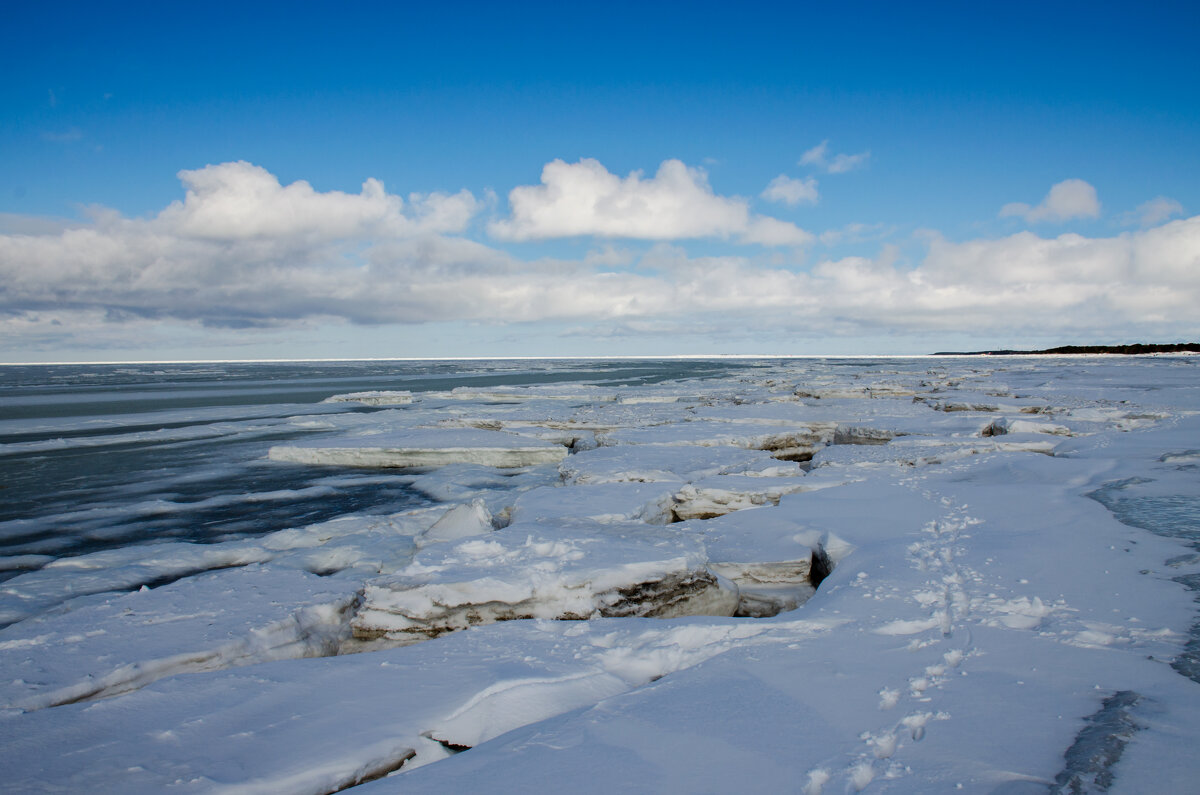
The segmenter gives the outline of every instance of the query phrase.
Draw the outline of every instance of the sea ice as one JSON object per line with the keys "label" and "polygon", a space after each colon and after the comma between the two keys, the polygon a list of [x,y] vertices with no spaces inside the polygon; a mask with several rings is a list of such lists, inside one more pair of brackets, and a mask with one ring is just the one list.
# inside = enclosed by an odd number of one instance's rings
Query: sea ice
{"label": "sea ice", "polygon": [[335,655],[349,633],[349,609],[356,603],[358,585],[293,570],[274,570],[255,565],[190,577],[162,587],[112,595],[68,612],[46,614],[0,631],[0,667],[6,674],[0,685],[0,708],[36,709],[119,694],[173,674],[206,671],[278,659]]}
{"label": "sea ice", "polygon": [[520,467],[557,462],[566,456],[567,450],[560,445],[502,432],[470,429],[414,429],[388,433],[369,434],[271,447],[269,454],[271,460],[311,464],[368,467],[431,467],[454,463],[473,463],[498,467]]}
{"label": "sea ice", "polygon": [[0,768],[14,791],[211,792],[438,792],[465,791],[1013,792],[1101,784],[1113,792],[1193,790],[1200,706],[1194,659],[1200,504],[1195,478],[1200,435],[1197,359],[972,359],[758,362],[715,379],[635,386],[490,387],[418,394],[401,410],[297,419],[338,435],[277,448],[276,459],[431,468],[397,475],[440,505],[386,516],[354,515],[249,539],[207,545],[167,543],[24,564],[45,566],[4,581],[0,609],[13,624],[1,632]]}
{"label": "sea ice", "polygon": [[412,403],[412,393],[408,391],[364,391],[362,392],[348,393],[335,395],[325,399],[325,403],[354,402],[369,405],[403,405]]}
{"label": "sea ice", "polygon": [[362,606],[352,621],[354,636],[361,640],[384,639],[395,642],[410,643],[476,625],[523,618],[584,619],[595,616],[628,616],[733,615],[738,605],[737,587],[706,570],[704,547],[688,536],[639,524],[600,523],[575,520],[566,525],[550,523],[516,523],[497,533],[422,550],[405,571],[367,582]]}

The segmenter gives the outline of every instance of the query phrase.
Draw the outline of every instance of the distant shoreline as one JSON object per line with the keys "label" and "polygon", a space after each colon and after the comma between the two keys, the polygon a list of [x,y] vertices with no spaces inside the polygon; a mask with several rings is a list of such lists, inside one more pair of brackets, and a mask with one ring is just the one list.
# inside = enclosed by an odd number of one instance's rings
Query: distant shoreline
{"label": "distant shoreline", "polygon": [[378,363],[394,362],[417,363],[435,362],[562,361],[705,361],[728,360],[819,360],[918,359],[940,357],[1062,355],[1080,354],[1085,355],[1111,354],[1126,355],[1165,353],[1200,353],[1200,343],[1139,344],[1104,346],[1064,346],[1041,350],[944,351],[933,353],[882,354],[787,354],[777,353],[731,354],[599,355],[401,357],[211,359],[160,359],[89,361],[85,360],[22,362],[0,362],[0,367],[194,365],[247,364]]}
{"label": "distant shoreline", "polygon": [[939,352],[931,355],[936,356],[1011,356],[1044,355],[1095,354],[1114,354],[1129,355],[1163,353],[1200,353],[1200,343],[1150,344],[1137,343],[1126,345],[1107,345],[1085,346],[1071,345],[1041,350],[1026,351],[1016,350],[1000,350],[965,352]]}

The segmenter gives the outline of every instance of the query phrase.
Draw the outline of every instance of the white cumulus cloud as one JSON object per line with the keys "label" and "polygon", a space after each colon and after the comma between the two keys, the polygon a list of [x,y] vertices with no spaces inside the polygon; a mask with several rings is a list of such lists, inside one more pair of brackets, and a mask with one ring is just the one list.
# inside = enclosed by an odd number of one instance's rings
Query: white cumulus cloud
{"label": "white cumulus cloud", "polygon": [[831,156],[827,139],[819,144],[808,150],[801,157],[798,164],[820,168],[832,174],[844,173],[864,166],[870,157],[870,149],[856,154],[837,153]]}
{"label": "white cumulus cloud", "polygon": [[1164,196],[1160,196],[1139,205],[1136,209],[1121,216],[1120,223],[1124,226],[1135,226],[1148,227],[1155,226],[1175,216],[1183,214],[1183,207],[1178,201]]}
{"label": "white cumulus cloud", "polygon": [[597,160],[588,158],[570,164],[558,159],[544,165],[540,184],[515,187],[509,194],[511,217],[490,223],[489,232],[498,239],[519,241],[581,236],[661,240],[715,237],[721,238],[738,237],[744,242],[771,245],[795,245],[808,239],[808,234],[786,222],[751,215],[746,199],[715,195],[704,171],[672,158],[663,162],[654,176],[648,179],[637,170],[624,177],[613,174]]}
{"label": "white cumulus cloud", "polygon": [[796,179],[781,174],[771,181],[761,195],[764,199],[780,202],[794,206],[803,202],[814,204],[819,200],[817,179],[811,177]]}
{"label": "white cumulus cloud", "polygon": [[304,180],[284,186],[266,169],[240,160],[178,173],[187,192],[183,201],[175,201],[160,213],[154,226],[191,238],[233,241],[238,240],[299,238],[318,241],[367,235],[404,235],[461,231],[479,207],[477,202],[467,190],[456,194],[411,195],[408,208],[401,197],[387,193],[379,179],[366,179],[359,194],[349,194],[339,191],[318,192]]}
{"label": "white cumulus cloud", "polygon": [[[569,321],[577,328],[752,328],[758,333],[836,329],[837,333],[1026,332],[1088,338],[1120,336],[1174,338],[1200,334],[1200,215],[1106,238],[1068,234],[1047,238],[1025,231],[1002,238],[951,241],[932,231],[923,235],[929,250],[916,262],[885,244],[877,256],[824,259],[810,268],[770,255],[690,257],[681,246],[661,242],[646,253],[610,246],[593,249],[580,259],[525,259],[451,233],[464,227],[476,202],[468,193],[401,199],[370,179],[359,194],[317,191],[305,182],[282,186],[269,172],[247,164],[225,164],[183,174],[186,196],[149,219],[130,219],[111,211],[95,212],[90,222],[64,226],[8,225],[28,231],[0,234],[0,333],[10,351],[71,336],[86,342],[138,337],[159,324],[237,328],[340,322],[368,325],[386,323]],[[767,245],[799,245],[808,234],[783,221],[747,214],[728,234]],[[853,225],[845,234],[874,234]]]}
{"label": "white cumulus cloud", "polygon": [[999,212],[1000,217],[1018,216],[1030,223],[1047,222],[1060,222],[1076,218],[1094,218],[1100,215],[1100,205],[1095,188],[1084,180],[1078,179],[1068,179],[1054,185],[1040,204],[1034,206],[1024,203],[1008,203]]}

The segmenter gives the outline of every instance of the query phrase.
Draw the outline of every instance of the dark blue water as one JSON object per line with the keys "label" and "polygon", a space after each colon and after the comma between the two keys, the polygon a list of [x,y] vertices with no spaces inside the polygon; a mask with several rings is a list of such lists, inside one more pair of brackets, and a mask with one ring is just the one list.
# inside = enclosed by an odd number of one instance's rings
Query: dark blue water
{"label": "dark blue water", "polygon": [[[1139,527],[1160,535],[1181,540],[1200,553],[1200,494],[1138,494],[1139,486],[1155,483],[1147,479],[1130,479],[1111,483],[1089,495],[1107,507],[1119,521],[1130,526]],[[1200,684],[1200,621],[1192,626],[1184,650],[1172,663],[1172,668]],[[1193,592],[1195,601],[1200,602],[1200,575],[1192,574],[1174,578]],[[1195,471],[1194,466],[1177,468],[1184,471]],[[1180,559],[1186,562],[1187,555]]]}
{"label": "dark blue water", "polygon": [[40,564],[36,557],[21,562],[13,556],[63,556],[168,539],[215,542],[320,522],[342,514],[394,512],[429,504],[429,498],[410,489],[404,473],[301,466],[266,461],[269,446],[322,433],[301,423],[330,415],[379,411],[353,404],[320,402],[334,394],[370,390],[442,391],[462,386],[487,387],[577,382],[588,384],[635,385],[727,374],[732,369],[754,367],[751,363],[722,361],[486,362],[442,362],[322,362],[125,365],[24,365],[0,367],[0,560],[9,560],[0,578]]}

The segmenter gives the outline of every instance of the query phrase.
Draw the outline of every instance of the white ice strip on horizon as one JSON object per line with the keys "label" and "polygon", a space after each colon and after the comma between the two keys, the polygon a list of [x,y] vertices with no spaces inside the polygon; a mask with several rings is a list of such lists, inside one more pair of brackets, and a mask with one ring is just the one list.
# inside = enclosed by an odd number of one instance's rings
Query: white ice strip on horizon
{"label": "white ice strip on horizon", "polygon": [[412,403],[413,396],[410,391],[397,391],[376,390],[333,395],[325,399],[323,403],[341,403],[350,402],[373,406],[392,405],[404,405]]}
{"label": "white ice strip on horizon", "polygon": [[566,456],[567,450],[562,446],[532,438],[495,431],[463,429],[414,429],[387,433],[367,434],[270,447],[269,458],[276,461],[334,466],[417,468],[437,466],[453,463],[472,463],[505,468],[523,467],[546,463],[556,463]]}
{"label": "white ice strip on horizon", "polygon": [[421,393],[422,400],[448,400],[483,403],[492,402],[510,402],[551,400],[556,401],[572,401],[580,403],[590,403],[616,401],[619,395],[611,388],[578,384],[547,384],[515,387],[473,387],[467,386],[457,387],[449,391],[437,391]]}

